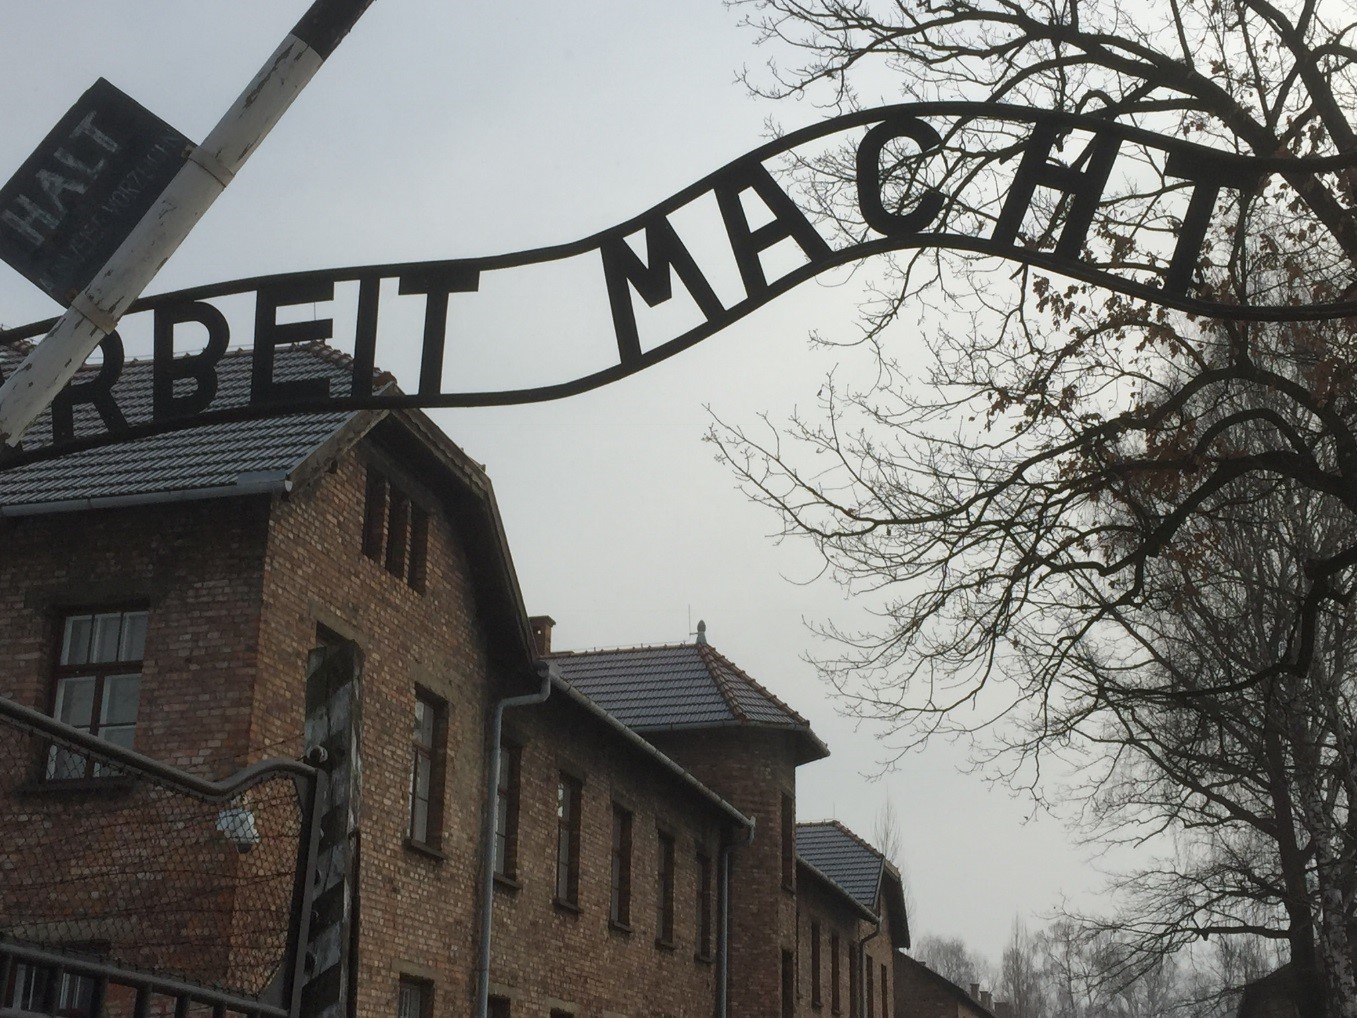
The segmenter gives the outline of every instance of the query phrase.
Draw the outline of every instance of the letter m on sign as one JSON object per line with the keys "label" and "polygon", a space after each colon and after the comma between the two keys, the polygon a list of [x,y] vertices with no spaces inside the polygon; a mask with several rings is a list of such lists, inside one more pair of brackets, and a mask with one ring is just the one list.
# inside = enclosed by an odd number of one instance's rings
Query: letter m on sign
{"label": "letter m on sign", "polygon": [[644,226],[648,261],[642,262],[621,235],[615,234],[605,239],[600,246],[607,289],[621,364],[632,365],[642,357],[631,292],[632,286],[651,308],[672,298],[671,270],[676,272],[704,316],[709,320],[722,313],[723,307],[690,253],[667,219],[660,217]]}

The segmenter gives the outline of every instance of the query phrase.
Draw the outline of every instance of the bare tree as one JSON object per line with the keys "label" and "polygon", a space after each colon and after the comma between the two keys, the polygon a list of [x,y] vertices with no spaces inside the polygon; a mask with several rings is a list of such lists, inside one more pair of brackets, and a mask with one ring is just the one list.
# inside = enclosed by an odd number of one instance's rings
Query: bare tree
{"label": "bare tree", "polygon": [[[1357,1016],[1350,943],[1354,888],[1346,775],[1353,772],[1345,632],[1357,560],[1357,417],[1352,328],[1194,323],[1162,309],[1021,270],[1001,279],[990,265],[934,249],[901,258],[866,311],[863,337],[876,358],[874,383],[857,389],[832,380],[821,389],[820,415],[762,431],[718,425],[712,436],[753,495],[781,514],[786,534],[811,539],[841,583],[873,599],[881,624],[862,632],[825,627],[843,650],[822,665],[855,714],[891,723],[908,745],[937,733],[1004,725],[1002,774],[1040,795],[1044,755],[1108,751],[1114,764],[1093,789],[1095,818],[1147,842],[1158,832],[1184,836],[1185,864],[1137,886],[1144,891],[1158,952],[1133,953],[1145,975],[1189,935],[1237,933],[1284,937],[1301,973],[1304,1014]],[[1357,155],[1351,116],[1357,83],[1350,11],[1318,0],[1106,3],[1072,0],[742,0],[752,23],[793,58],[758,86],[782,96],[828,87],[834,102],[853,106],[865,67],[882,63],[907,99],[980,98],[1096,115],[1255,156]],[[1357,278],[1354,175],[1346,169],[1320,174],[1288,172],[1264,187],[1222,192],[1195,286],[1221,300],[1307,303],[1350,293]],[[974,236],[994,228],[1003,207],[1002,189],[962,186],[994,179],[1025,140],[1015,129],[974,119],[947,124],[941,162],[898,153],[891,168],[901,209],[926,172],[946,200],[933,229]],[[1083,241],[1085,262],[1134,271],[1159,264],[1180,221],[1183,184],[1144,161],[1104,198],[1105,219]],[[929,367],[922,387],[890,352],[901,308],[910,305],[908,336],[925,320]],[[1301,504],[1335,522],[1318,540],[1268,539],[1268,520]],[[1070,196],[1057,192],[1022,225],[1021,243],[1050,248],[1060,235]],[[1073,171],[1093,158],[1094,140],[1071,133],[1062,156]],[[1193,645],[1198,620],[1216,622],[1215,649]],[[1262,562],[1256,577],[1219,571],[1220,563]],[[832,225],[841,197],[831,186],[820,205]],[[849,179],[847,160],[831,153],[821,168]]]}
{"label": "bare tree", "polygon": [[1032,935],[1019,917],[1015,917],[1008,942],[1003,951],[997,988],[998,997],[1007,1001],[1018,1018],[1047,1018],[1046,995],[1037,939]]}
{"label": "bare tree", "polygon": [[955,984],[963,988],[968,988],[973,984],[981,984],[987,979],[989,966],[986,961],[974,953],[961,938],[928,935],[920,938],[914,950],[916,959]]}
{"label": "bare tree", "polygon": [[912,922],[916,921],[915,912],[916,904],[909,878],[908,869],[904,861],[904,843],[902,831],[902,822],[892,800],[888,797],[876,815],[873,830],[873,842],[887,861],[894,865],[900,876],[905,904],[906,914]]}

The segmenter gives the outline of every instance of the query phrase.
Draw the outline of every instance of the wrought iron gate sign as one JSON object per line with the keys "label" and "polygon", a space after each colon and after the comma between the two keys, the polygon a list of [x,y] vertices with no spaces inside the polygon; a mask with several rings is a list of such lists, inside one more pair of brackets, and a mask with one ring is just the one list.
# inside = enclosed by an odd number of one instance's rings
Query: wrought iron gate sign
{"label": "wrought iron gate sign", "polygon": [[53,298],[66,305],[90,282],[183,165],[192,146],[183,135],[102,78],[79,99],[0,192],[0,257]]}
{"label": "wrought iron gate sign", "polygon": [[[1357,315],[1357,301],[1281,305],[1228,303],[1193,288],[1218,196],[1226,189],[1251,194],[1278,173],[1292,180],[1351,166],[1351,156],[1307,160],[1245,157],[1092,117],[989,104],[952,102],[891,106],[837,117],[770,142],[674,195],[640,216],[577,242],[499,256],[353,267],[260,277],[166,293],[134,303],[129,315],[150,316],[154,347],[149,415],[129,422],[114,390],[125,356],[117,333],[104,340],[99,372],[69,385],[54,405],[51,443],[14,452],[8,462],[21,463],[100,444],[204,423],[326,410],[499,405],[550,400],[587,391],[639,371],[688,348],[824,270],[884,252],[944,247],[1008,259],[1168,307],[1215,317],[1257,320],[1313,320]],[[449,322],[451,295],[475,293],[487,275],[572,259],[589,262],[610,315],[616,354],[574,376],[540,385],[475,391],[446,388],[442,377],[446,345],[463,339]],[[1142,168],[1179,183],[1175,235],[1159,264],[1134,273],[1087,258],[1086,243],[1100,221],[1114,164],[1128,150]],[[987,234],[942,229],[937,223],[948,203],[959,198],[925,184],[929,160],[947,158],[943,135],[982,120],[1002,125],[1016,138],[1012,177]],[[333,391],[325,379],[279,379],[274,376],[275,351],[280,345],[333,338],[336,324],[328,317],[298,320],[297,309],[334,301],[337,284],[356,284],[352,379],[347,391]],[[382,323],[382,282],[423,301],[421,367],[414,393],[375,386],[374,364]],[[846,214],[816,217],[794,198],[767,164],[783,158],[812,176],[820,170],[806,150],[828,141],[852,144],[855,156]],[[743,296],[725,301],[674,223],[675,215],[698,202],[714,202]],[[698,323],[645,348],[640,340],[637,297],[651,309],[673,298],[675,277],[698,311]],[[233,342],[253,344],[250,392],[243,400],[217,399],[216,365]],[[1066,206],[1050,243],[1034,243],[1024,221],[1038,212],[1037,192],[1060,197]],[[253,325],[234,332],[220,302],[253,298]],[[175,355],[176,329],[191,324],[206,331],[207,343],[199,352]],[[102,432],[76,435],[71,407],[89,403],[102,421]],[[1058,145],[1073,131],[1087,140],[1076,166],[1057,162]],[[797,266],[770,277],[767,254],[777,245],[800,260]],[[51,321],[0,332],[0,343],[42,336]],[[761,207],[758,226],[751,223],[744,199],[751,193]],[[631,244],[644,238],[644,258]]]}

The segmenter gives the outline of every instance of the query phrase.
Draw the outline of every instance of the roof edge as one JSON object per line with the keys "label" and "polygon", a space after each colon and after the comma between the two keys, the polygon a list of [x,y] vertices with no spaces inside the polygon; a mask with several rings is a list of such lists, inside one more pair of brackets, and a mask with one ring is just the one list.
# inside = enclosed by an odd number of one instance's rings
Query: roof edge
{"label": "roof edge", "polygon": [[835,892],[840,897],[849,903],[859,916],[870,922],[876,923],[880,922],[880,916],[865,906],[854,897],[836,881],[798,854],[796,861],[798,865],[816,877]]}
{"label": "roof edge", "polygon": [[16,505],[0,505],[0,517],[12,518],[104,509],[111,509],[207,500],[263,494],[280,494],[289,492],[294,482],[282,471],[253,474],[242,474],[237,484],[195,489],[178,489],[129,495],[74,499]]}
{"label": "roof edge", "polygon": [[579,705],[627,739],[631,744],[645,753],[742,827],[753,830],[755,822],[701,781],[694,775],[641,736],[638,732],[622,722],[563,678],[553,675],[552,684],[554,689],[561,691],[573,702]]}

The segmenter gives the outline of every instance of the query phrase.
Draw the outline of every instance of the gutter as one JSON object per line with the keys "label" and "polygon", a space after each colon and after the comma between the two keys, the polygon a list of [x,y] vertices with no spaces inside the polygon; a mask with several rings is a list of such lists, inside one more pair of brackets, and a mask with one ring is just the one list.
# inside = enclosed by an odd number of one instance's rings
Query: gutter
{"label": "gutter", "polygon": [[626,741],[647,755],[724,813],[739,826],[751,830],[751,839],[755,822],[704,784],[695,776],[632,729],[561,677],[553,661],[551,664],[554,688],[567,698],[603,722]]}
{"label": "gutter", "polygon": [[488,1018],[488,1007],[492,940],[494,888],[494,844],[501,759],[501,743],[503,715],[507,708],[540,704],[549,698],[554,679],[560,680],[554,664],[538,659],[534,666],[542,681],[540,689],[534,693],[504,698],[496,702],[492,712],[491,729],[482,843],[481,926],[479,942],[477,996],[474,1014],[477,1018]]}
{"label": "gutter", "polygon": [[859,918],[875,924],[879,934],[880,926],[880,916],[865,906],[840,885],[821,870],[809,862],[804,857],[797,855],[796,860],[797,865],[804,868],[807,872],[820,880],[852,907],[858,914]]}
{"label": "gutter", "polygon": [[279,472],[242,473],[236,483],[206,488],[194,488],[67,500],[0,506],[0,517],[12,518],[103,509],[177,503],[261,494],[286,494],[292,490],[293,482],[286,474]]}

